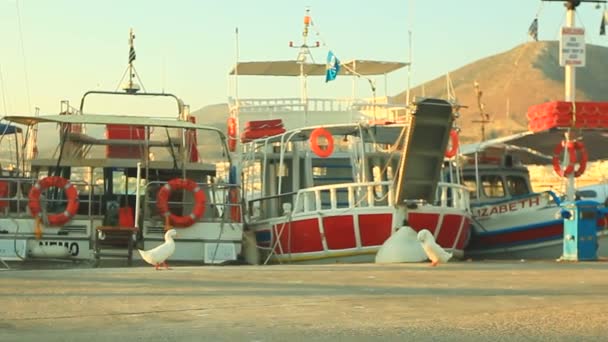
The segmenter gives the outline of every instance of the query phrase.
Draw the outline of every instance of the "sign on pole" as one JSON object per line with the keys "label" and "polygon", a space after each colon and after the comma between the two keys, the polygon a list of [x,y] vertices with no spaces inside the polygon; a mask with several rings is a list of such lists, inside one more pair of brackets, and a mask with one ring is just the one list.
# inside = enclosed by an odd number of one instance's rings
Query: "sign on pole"
{"label": "sign on pole", "polygon": [[560,65],[565,66],[584,67],[586,59],[585,56],[585,31],[583,28],[571,27],[562,27],[560,38]]}

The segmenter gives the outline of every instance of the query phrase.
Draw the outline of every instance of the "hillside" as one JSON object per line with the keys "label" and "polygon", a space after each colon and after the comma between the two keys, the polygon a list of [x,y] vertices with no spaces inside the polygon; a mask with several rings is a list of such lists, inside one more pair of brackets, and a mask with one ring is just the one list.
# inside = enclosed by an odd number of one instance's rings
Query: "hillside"
{"label": "hillside", "polygon": [[[478,82],[483,93],[481,101],[484,105],[485,112],[490,114],[491,123],[486,128],[486,139],[515,132],[525,130],[527,124],[526,113],[528,106],[548,101],[564,99],[564,69],[558,65],[558,41],[542,41],[523,44],[508,51],[481,59],[450,72],[450,76],[458,102],[469,108],[462,108],[458,125],[462,128],[461,138],[465,143],[479,140],[481,136],[479,124],[471,122],[480,118],[474,86],[474,81]],[[587,45],[587,67],[577,69],[577,100],[608,101],[608,55],[608,48],[594,45]],[[202,122],[226,130],[227,104],[216,104],[202,108],[192,113]],[[419,85],[412,89],[412,95],[447,98],[446,77],[440,77]],[[405,101],[405,90],[395,96],[396,101]]]}
{"label": "hillside", "polygon": [[[469,108],[462,108],[458,124],[462,128],[461,137],[463,141],[479,140],[481,136],[479,124],[471,122],[480,119],[474,83],[478,82],[483,93],[481,101],[484,105],[485,112],[490,114],[491,123],[486,128],[486,139],[526,129],[527,122],[526,115],[528,106],[548,101],[564,99],[564,69],[558,65],[558,41],[543,41],[523,44],[505,52],[476,61],[451,72],[450,76],[458,102]],[[587,44],[587,53],[586,67],[577,69],[576,77],[577,83],[576,100],[607,101],[608,95],[608,48]],[[445,77],[440,77],[418,86],[411,90],[412,95],[422,95],[445,98],[447,93]],[[405,91],[396,96],[398,100],[405,101]]]}

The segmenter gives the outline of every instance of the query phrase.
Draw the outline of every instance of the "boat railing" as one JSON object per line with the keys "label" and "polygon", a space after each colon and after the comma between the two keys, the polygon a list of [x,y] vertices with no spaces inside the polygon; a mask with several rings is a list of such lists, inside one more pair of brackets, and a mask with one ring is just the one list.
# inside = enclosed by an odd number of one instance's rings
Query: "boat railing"
{"label": "boat railing", "polygon": [[469,211],[470,209],[470,199],[469,190],[464,186],[460,184],[451,183],[443,182],[439,182],[437,186],[437,200],[435,205],[442,207],[447,207]]}
{"label": "boat railing", "polygon": [[[252,218],[258,220],[287,215],[289,210],[292,215],[326,212],[356,208],[370,208],[391,206],[394,197],[392,181],[383,181],[379,182],[349,183],[318,186],[287,193],[265,196],[248,201],[248,215]],[[459,184],[445,183],[438,183],[438,201],[433,205],[445,208],[452,208],[469,211],[469,197],[467,188]]]}
{"label": "boat railing", "polygon": [[339,111],[350,111],[371,110],[374,108],[398,108],[400,105],[391,104],[384,98],[375,101],[368,99],[338,99],[316,98],[307,98],[305,103],[299,98],[268,98],[264,99],[256,98],[240,98],[238,101],[238,106],[236,100],[231,100],[230,106],[233,108],[237,107],[240,112],[300,112],[305,110],[310,111],[332,112]]}
{"label": "boat railing", "polygon": [[[205,209],[203,215],[197,220],[200,222],[241,222],[241,202],[240,198],[241,194],[240,186],[234,184],[222,183],[196,183],[205,194]],[[164,221],[157,208],[157,197],[158,191],[168,182],[160,181],[154,181],[147,184],[144,198],[143,217],[150,220],[162,222]],[[168,202],[169,210],[174,214],[180,216],[185,216],[190,215],[195,204],[195,200],[193,194],[188,191],[173,191],[170,196]]]}
{"label": "boat railing", "polygon": [[[0,178],[0,217],[27,218],[32,218],[28,205],[30,200],[29,195],[30,191],[38,181],[38,179],[32,178]],[[91,217],[97,215],[102,216],[102,187],[80,180],[70,180],[70,184],[75,186],[79,194],[78,199],[79,206],[76,218],[83,216]],[[67,200],[66,196],[62,194],[62,188],[55,191],[52,187],[46,190],[46,195],[41,196],[40,202],[44,212],[58,212],[64,210],[67,204]],[[52,191],[52,195],[48,194]]]}

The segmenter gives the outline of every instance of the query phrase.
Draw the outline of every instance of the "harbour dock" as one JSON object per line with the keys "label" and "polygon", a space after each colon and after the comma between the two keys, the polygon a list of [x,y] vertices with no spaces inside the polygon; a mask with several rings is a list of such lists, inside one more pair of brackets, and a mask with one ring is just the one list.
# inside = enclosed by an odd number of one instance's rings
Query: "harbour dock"
{"label": "harbour dock", "polygon": [[340,341],[522,341],[601,341],[608,333],[605,311],[608,306],[608,262],[559,263],[554,261],[522,261],[500,262],[474,261],[443,264],[433,269],[429,264],[363,264],[175,267],[170,270],[155,271],[152,267],[110,268],[73,268],[0,271],[0,340],[4,342],[38,340],[43,336],[45,341]]}

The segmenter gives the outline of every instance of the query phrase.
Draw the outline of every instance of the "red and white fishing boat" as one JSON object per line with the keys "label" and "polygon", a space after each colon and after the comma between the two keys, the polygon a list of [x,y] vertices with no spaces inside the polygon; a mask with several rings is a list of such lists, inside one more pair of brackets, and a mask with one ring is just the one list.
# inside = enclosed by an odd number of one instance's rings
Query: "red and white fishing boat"
{"label": "red and white fishing boat", "polygon": [[[225,133],[213,127],[197,124],[180,98],[168,93],[138,92],[139,87],[132,81],[134,53],[129,60],[129,79],[123,92],[88,91],[82,98],[79,109],[72,109],[67,102],[60,114],[30,116],[10,115],[2,118],[14,125],[25,125],[31,140],[22,151],[20,144],[14,152],[21,157],[27,152],[24,165],[13,173],[1,175],[0,184],[9,190],[1,196],[0,235],[0,257],[6,260],[24,260],[42,258],[73,260],[88,260],[118,257],[139,258],[131,252],[136,247],[147,250],[163,242],[164,232],[171,227],[179,229],[175,252],[169,260],[214,263],[236,259],[241,250],[242,230],[239,190],[238,185],[216,181],[216,162],[229,163]],[[101,102],[150,100],[154,105],[172,109],[159,116],[100,114],[88,105],[90,97]]]}
{"label": "red and white fishing boat", "polygon": [[[352,97],[348,99],[308,98],[306,85],[311,76],[326,76],[327,65],[306,62],[310,52],[304,40],[297,61],[239,62],[230,73],[237,76],[299,76],[303,86],[301,98],[233,98],[230,103],[229,144],[239,160],[241,182],[247,203],[245,214],[246,230],[251,231],[256,243],[251,247],[262,253],[259,262],[371,262],[379,248],[400,227],[408,225],[417,230],[425,228],[433,232],[438,243],[460,257],[469,238],[470,220],[468,194],[464,187],[456,184],[440,183],[439,179],[455,116],[453,106],[444,100],[419,99],[410,107],[394,103],[387,97],[375,97],[366,99]],[[373,83],[369,77],[384,75],[404,67],[407,63],[355,60],[341,63],[341,75],[352,75],[354,80],[362,77]],[[308,13],[304,20],[304,39],[311,23]]]}

